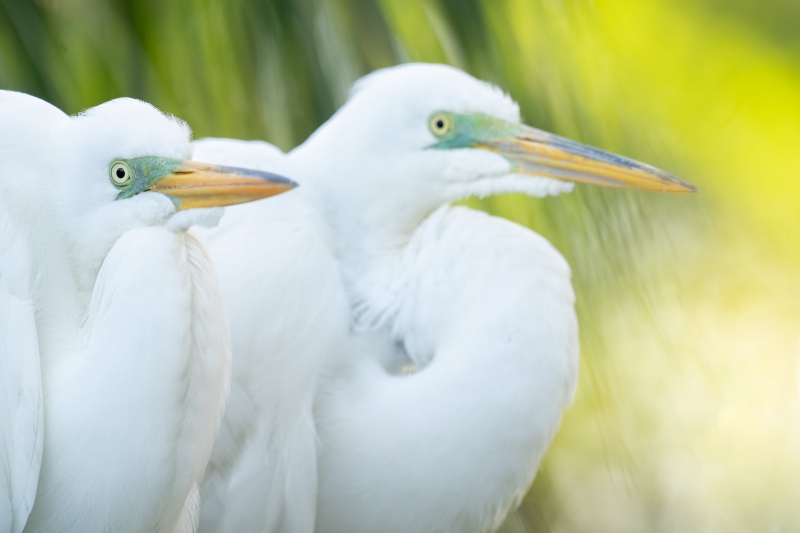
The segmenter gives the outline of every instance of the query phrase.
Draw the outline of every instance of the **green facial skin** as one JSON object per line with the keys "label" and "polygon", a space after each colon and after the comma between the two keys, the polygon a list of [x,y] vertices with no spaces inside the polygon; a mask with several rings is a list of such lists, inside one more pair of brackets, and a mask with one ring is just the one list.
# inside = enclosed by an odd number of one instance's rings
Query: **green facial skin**
{"label": "green facial skin", "polygon": [[468,148],[505,138],[512,138],[518,135],[522,130],[522,126],[483,114],[458,114],[447,112],[434,113],[431,118],[441,116],[450,121],[451,127],[448,132],[440,136],[433,132],[440,140],[430,147],[434,149],[451,149]]}
{"label": "green facial skin", "polygon": [[[131,175],[131,179],[124,185],[119,185],[113,182],[111,183],[120,190],[116,200],[129,198],[149,189],[160,180],[169,175],[177,168],[181,165],[181,161],[177,159],[147,156],[129,159],[115,159],[109,166],[109,170],[115,163],[124,163],[127,165]],[[177,207],[179,202],[177,199],[170,197]]]}

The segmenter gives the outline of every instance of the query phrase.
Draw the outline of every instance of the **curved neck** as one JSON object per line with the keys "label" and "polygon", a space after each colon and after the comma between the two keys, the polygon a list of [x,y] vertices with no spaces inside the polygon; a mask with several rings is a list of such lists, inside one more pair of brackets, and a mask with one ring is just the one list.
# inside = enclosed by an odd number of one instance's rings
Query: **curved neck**
{"label": "curved neck", "polygon": [[[414,237],[397,272],[406,281],[393,284],[405,289],[394,297],[401,302],[387,321],[395,341],[401,342],[412,360],[431,363],[416,374],[405,377],[388,376],[369,354],[363,354],[327,397],[320,398],[320,431],[323,451],[320,461],[320,513],[317,522],[343,525],[330,531],[385,530],[386,524],[396,524],[396,531],[483,531],[495,525],[526,491],[559,422],[561,413],[571,399],[577,372],[577,330],[569,272],[565,262],[544,239],[516,225],[462,208],[445,208],[426,221]],[[409,518],[422,516],[431,521],[423,527]],[[370,524],[364,516],[382,517],[382,522]],[[371,295],[372,302],[380,304],[379,290]]]}
{"label": "curved neck", "polygon": [[[347,142],[348,131],[332,130],[326,125],[302,145],[289,154],[294,177],[304,186],[308,185],[316,197],[320,210],[325,216],[338,258],[347,278],[349,270],[354,277],[375,269],[370,263],[375,260],[383,264],[383,255],[395,255],[409,244],[424,218],[436,207],[448,201],[438,189],[437,184],[419,180],[412,184],[407,184],[408,162],[400,158],[395,162],[389,154],[377,162],[373,159],[363,157],[363,148],[357,141]],[[331,121],[330,127],[342,126]]]}

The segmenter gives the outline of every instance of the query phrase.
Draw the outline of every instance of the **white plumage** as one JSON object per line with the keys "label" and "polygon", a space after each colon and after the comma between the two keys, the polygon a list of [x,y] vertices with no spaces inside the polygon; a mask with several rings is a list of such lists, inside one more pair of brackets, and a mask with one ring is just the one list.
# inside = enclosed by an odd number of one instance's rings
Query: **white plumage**
{"label": "white plumage", "polygon": [[[280,221],[257,204],[232,210],[207,239],[218,265],[234,338],[234,391],[219,449],[229,450],[231,440],[259,451],[265,490],[259,505],[241,499],[232,481],[254,471],[251,463],[227,452],[205,479],[203,497],[214,499],[214,509],[204,509],[203,531],[234,531],[220,525],[219,516],[236,515],[248,531],[311,531],[310,521],[295,530],[279,526],[287,513],[310,512],[317,481],[316,528],[317,532],[480,532],[495,529],[526,492],[574,390],[578,363],[577,327],[569,269],[564,259],[543,239],[526,228],[449,203],[467,197],[514,191],[539,196],[569,191],[575,182],[687,193],[694,188],[659,170],[519,124],[518,106],[502,92],[455,69],[436,65],[406,65],[377,72],[358,82],[349,101],[305,143],[285,157],[266,144],[213,139],[196,142],[196,155],[214,161],[283,169],[303,184],[304,197],[297,191],[283,198],[288,216]],[[302,228],[307,243],[302,252],[268,242],[261,251],[238,248],[242,233],[258,234],[266,216],[271,227]],[[305,470],[288,466],[298,450],[311,465],[315,426],[319,434],[317,479]],[[276,322],[305,342],[299,345],[262,335],[259,329]],[[268,302],[286,290],[294,295],[293,306],[270,308]],[[410,363],[420,369],[411,376],[399,375],[397,370]],[[283,256],[285,265],[276,276],[276,264]],[[236,387],[251,391],[237,398]],[[311,400],[317,404],[312,425]],[[283,406],[271,413],[263,406]],[[301,500],[293,491],[303,485]],[[240,342],[247,355],[240,360]]]}
{"label": "white plumage", "polygon": [[184,211],[195,205],[224,205],[234,202],[217,188],[207,195],[205,185],[225,186],[218,178],[244,179],[244,173],[183,166],[191,154],[188,126],[144,103],[128,99],[116,100],[71,118],[45,102],[23,94],[0,91],[0,289],[0,429],[0,530],[13,532],[192,531],[197,520],[198,489],[222,415],[229,378],[230,340],[218,283],[205,246],[187,228],[193,224],[215,222],[221,210]]}
{"label": "white plumage", "polygon": [[510,509],[517,505],[531,483],[540,460],[574,391],[578,359],[577,328],[568,268],[562,257],[540,236],[508,222],[463,208],[444,207],[424,221],[396,266],[394,281],[407,289],[384,319],[392,339],[402,344],[411,360],[430,361],[422,370],[409,376],[392,376],[368,357],[353,360],[318,400],[318,423],[321,444],[318,531],[437,531],[447,532],[486,531],[497,527]]}
{"label": "white plumage", "polygon": [[[336,263],[325,236],[325,226],[310,187],[301,187],[270,201],[269,207],[260,201],[228,210],[216,228],[201,231],[217,267],[231,326],[233,350],[231,397],[202,487],[202,510],[201,531],[277,531],[293,533],[313,530],[316,501],[316,462],[317,438],[311,413],[319,374],[336,342],[344,342],[349,322],[347,303]],[[196,157],[221,163],[287,171],[281,152],[268,144],[220,141],[194,143]]]}

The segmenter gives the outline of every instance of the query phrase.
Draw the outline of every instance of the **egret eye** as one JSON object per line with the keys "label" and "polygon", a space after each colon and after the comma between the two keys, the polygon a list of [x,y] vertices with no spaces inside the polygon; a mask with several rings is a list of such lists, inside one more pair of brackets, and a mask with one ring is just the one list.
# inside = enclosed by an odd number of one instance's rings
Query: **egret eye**
{"label": "egret eye", "polygon": [[436,113],[431,118],[429,124],[430,129],[433,134],[438,137],[442,137],[450,132],[452,128],[452,120],[448,115],[441,113]]}
{"label": "egret eye", "polygon": [[110,174],[113,183],[118,186],[123,186],[127,184],[131,178],[131,173],[129,167],[123,162],[117,162],[112,165]]}

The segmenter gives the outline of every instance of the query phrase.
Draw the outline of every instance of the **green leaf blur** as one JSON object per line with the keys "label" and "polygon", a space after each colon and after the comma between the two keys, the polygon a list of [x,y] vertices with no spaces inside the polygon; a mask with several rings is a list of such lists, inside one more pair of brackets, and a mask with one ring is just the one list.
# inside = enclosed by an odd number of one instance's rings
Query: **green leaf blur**
{"label": "green leaf blur", "polygon": [[697,185],[703,192],[695,196],[650,194],[579,187],[573,195],[539,200],[513,195],[466,203],[536,229],[553,242],[572,264],[581,324],[582,366],[578,394],[522,508],[508,520],[503,531],[604,532],[675,531],[800,531],[800,371],[800,4],[794,0],[161,0],[0,0],[0,87],[33,93],[72,113],[119,96],[138,97],[189,122],[196,136],[263,138],[287,150],[301,142],[345,101],[351,82],[374,69],[408,61],[446,62],[500,85],[518,101],[528,124],[654,164]]}

